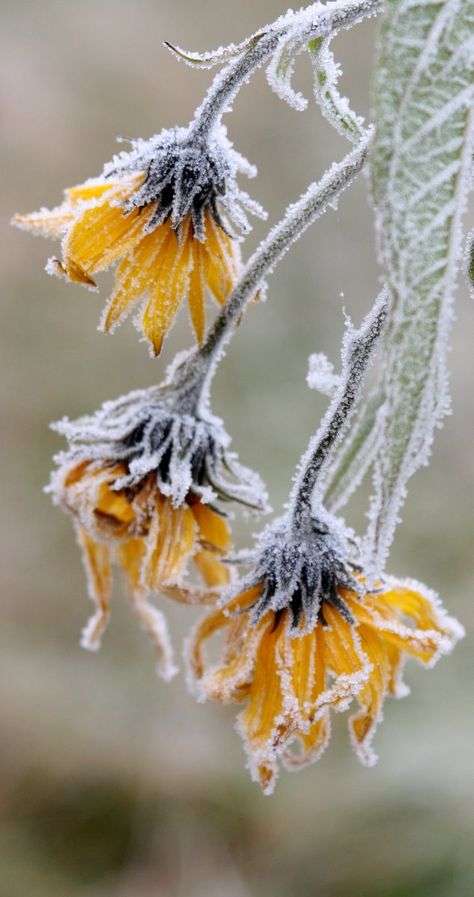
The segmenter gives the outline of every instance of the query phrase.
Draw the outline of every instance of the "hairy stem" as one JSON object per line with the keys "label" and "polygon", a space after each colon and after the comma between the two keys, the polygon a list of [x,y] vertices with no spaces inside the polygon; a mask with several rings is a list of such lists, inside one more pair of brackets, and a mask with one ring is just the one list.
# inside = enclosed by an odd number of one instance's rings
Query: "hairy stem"
{"label": "hairy stem", "polygon": [[260,245],[248,262],[239,281],[229,296],[222,310],[216,319],[200,349],[196,350],[190,362],[205,371],[208,382],[211,379],[226,345],[232,337],[236,325],[247,303],[256,293],[262,282],[284,255],[291,245],[331,206],[335,205],[343,191],[348,187],[363,168],[372,136],[372,130],[365,135],[358,147],[350,152],[341,163],[335,164],[326,172],[319,182],[313,182],[298,202],[289,207],[284,217],[270,232]]}
{"label": "hairy stem", "polygon": [[324,6],[320,3],[315,3],[288,18],[284,17],[266,28],[261,35],[257,34],[245,52],[219,72],[202,104],[196,110],[193,122],[190,127],[190,136],[206,139],[218,123],[237,95],[242,85],[248,81],[251,75],[268,61],[287,31],[293,33],[300,31],[299,38],[308,42],[328,36],[351,26],[363,18],[377,13],[382,5],[382,0],[333,0]]}
{"label": "hairy stem", "polygon": [[182,407],[189,413],[202,411],[207,407],[211,383],[227,344],[233,336],[235,329],[248,301],[255,295],[263,281],[281,259],[292,244],[331,206],[335,206],[341,194],[352,182],[364,166],[373,132],[369,130],[358,147],[354,149],[338,164],[334,163],[319,181],[312,184],[298,202],[288,208],[284,217],[270,232],[257,249],[246,265],[240,279],[231,293],[200,348],[192,350],[184,359],[173,380],[174,390],[178,379]]}
{"label": "hairy stem", "polygon": [[341,383],[317,431],[300,462],[290,500],[290,514],[294,531],[302,531],[311,517],[314,496],[317,485],[321,486],[321,474],[327,467],[343,435],[362,392],[367,370],[385,325],[388,308],[388,291],[385,286],[359,330],[354,332],[350,332],[343,342]]}

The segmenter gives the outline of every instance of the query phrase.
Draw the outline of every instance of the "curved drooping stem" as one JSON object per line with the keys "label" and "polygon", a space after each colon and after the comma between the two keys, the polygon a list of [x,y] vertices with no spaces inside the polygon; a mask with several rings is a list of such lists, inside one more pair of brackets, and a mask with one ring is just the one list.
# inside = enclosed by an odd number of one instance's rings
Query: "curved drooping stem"
{"label": "curved drooping stem", "polygon": [[255,38],[255,43],[241,56],[234,60],[219,73],[214,80],[208,93],[203,102],[196,110],[194,120],[190,127],[190,136],[201,138],[207,137],[215,126],[219,123],[222,116],[237,95],[241,87],[259,67],[269,60],[279,41],[280,35],[273,32]]}
{"label": "curved drooping stem", "polygon": [[203,102],[196,110],[189,132],[190,136],[200,138],[207,138],[234,100],[243,84],[247,82],[252,74],[269,60],[285,36],[297,37],[302,44],[328,36],[351,26],[363,18],[374,14],[381,8],[382,0],[332,0],[325,5],[318,2],[295,13],[283,16],[242,45],[242,52],[220,71],[214,80]]}
{"label": "curved drooping stem", "polygon": [[281,222],[276,225],[262,242],[248,262],[239,281],[231,293],[211,328],[202,346],[188,355],[182,368],[180,390],[189,410],[191,402],[194,408],[204,407],[207,403],[211,381],[226,345],[230,340],[247,303],[256,293],[264,280],[290,247],[330,206],[334,206],[342,193],[352,182],[364,166],[372,134],[371,129],[357,148],[353,150],[339,163],[332,166],[319,181],[312,184],[298,202],[290,206]]}
{"label": "curved drooping stem", "polygon": [[368,367],[383,331],[387,317],[389,296],[388,289],[384,287],[358,331],[349,330],[344,339],[342,353],[342,369],[340,381],[331,403],[299,464],[289,504],[289,513],[294,531],[302,531],[312,515],[312,510],[317,491],[322,492],[324,474],[345,431],[362,392]]}

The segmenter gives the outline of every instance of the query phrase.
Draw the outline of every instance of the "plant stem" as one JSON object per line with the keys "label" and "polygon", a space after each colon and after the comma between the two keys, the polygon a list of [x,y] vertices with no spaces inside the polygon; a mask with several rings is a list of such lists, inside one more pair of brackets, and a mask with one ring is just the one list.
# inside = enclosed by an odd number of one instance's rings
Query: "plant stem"
{"label": "plant stem", "polygon": [[289,17],[282,17],[255,36],[255,40],[244,53],[229,63],[215,78],[203,102],[197,109],[188,134],[193,138],[206,139],[220,122],[222,117],[237,95],[241,87],[257,69],[266,63],[275,51],[287,32],[293,39],[296,34],[301,43],[325,37],[338,31],[350,27],[363,18],[377,13],[382,5],[382,0],[335,0],[324,5],[315,3]]}
{"label": "plant stem", "polygon": [[316,486],[321,492],[321,474],[328,466],[348,424],[363,388],[368,367],[385,325],[388,308],[388,291],[385,286],[358,331],[349,332],[343,344],[341,382],[321,423],[299,463],[293,489],[290,498],[289,510],[293,531],[301,532],[306,527],[311,518]]}
{"label": "plant stem", "polygon": [[289,207],[284,217],[270,232],[247,263],[241,277],[212,326],[202,346],[191,353],[186,364],[186,369],[197,373],[206,399],[214,373],[247,303],[256,293],[262,282],[284,255],[289,248],[331,205],[335,206],[342,192],[348,187],[363,168],[372,136],[372,131],[368,131],[358,147],[354,149],[339,163],[332,166],[319,181],[312,184],[298,202]]}

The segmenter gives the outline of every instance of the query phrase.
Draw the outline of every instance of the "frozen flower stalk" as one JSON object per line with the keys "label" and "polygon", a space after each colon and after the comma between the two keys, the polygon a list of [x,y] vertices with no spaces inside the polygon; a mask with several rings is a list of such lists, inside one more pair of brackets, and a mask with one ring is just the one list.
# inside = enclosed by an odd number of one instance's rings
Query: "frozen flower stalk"
{"label": "frozen flower stalk", "polygon": [[[253,553],[242,558],[251,570],[198,625],[190,641],[188,657],[192,679],[200,697],[246,704],[237,721],[248,755],[251,774],[267,794],[273,792],[279,761],[292,770],[318,758],[330,740],[330,711],[345,711],[355,698],[359,707],[349,721],[352,742],[361,761],[370,766],[377,760],[370,744],[387,695],[399,697],[407,693],[400,676],[406,656],[412,656],[428,667],[451,649],[463,631],[457,622],[446,615],[436,598],[421,585],[385,578],[370,589],[367,585],[356,542],[344,523],[326,511],[319,498],[325,473],[358,400],[369,361],[382,332],[387,311],[387,294],[385,290],[359,332],[348,332],[343,345],[341,378],[328,412],[300,465],[286,514],[263,532]],[[207,663],[202,646],[216,631],[225,634],[221,656],[217,663]]]}

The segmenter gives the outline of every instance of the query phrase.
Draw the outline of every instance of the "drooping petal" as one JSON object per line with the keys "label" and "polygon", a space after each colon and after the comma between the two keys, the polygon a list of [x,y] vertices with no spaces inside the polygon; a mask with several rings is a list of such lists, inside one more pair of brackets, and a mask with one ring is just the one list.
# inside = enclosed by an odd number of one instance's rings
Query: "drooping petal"
{"label": "drooping petal", "polygon": [[201,244],[198,240],[194,240],[192,252],[193,258],[189,286],[189,295],[188,299],[189,309],[191,319],[198,343],[202,343],[204,336],[206,320],[205,291],[206,293],[205,270],[205,251]]}
{"label": "drooping petal", "polygon": [[170,501],[158,495],[156,499],[156,508],[147,538],[147,552],[144,571],[144,581],[151,592],[158,591],[162,585],[173,584],[178,584],[195,546],[196,524],[191,510],[186,506],[176,509],[172,507]]}
{"label": "drooping petal", "polygon": [[282,615],[281,619],[275,623],[273,614],[266,621],[266,628],[260,640],[255,658],[254,675],[248,694],[247,705],[238,717],[238,726],[250,757],[250,766],[252,774],[260,784],[265,793],[270,793],[273,788],[277,772],[276,757],[276,748],[280,746],[287,733],[287,727],[283,718],[284,700],[279,669],[276,656],[279,640],[284,637],[284,630],[287,623],[286,615]]}
{"label": "drooping petal", "polygon": [[206,549],[201,549],[194,555],[193,560],[200,572],[206,584],[210,587],[222,587],[228,585],[230,578],[230,572],[228,567],[219,560],[219,558],[214,551]]}
{"label": "drooping petal", "polygon": [[151,604],[148,597],[148,593],[142,582],[142,571],[145,552],[144,540],[130,540],[119,545],[117,549],[117,560],[127,576],[129,598],[137,618],[150,639],[154,648],[157,660],[157,673],[168,682],[178,671],[174,664],[172,647],[169,636],[166,620],[162,612]]}
{"label": "drooping petal", "polygon": [[106,307],[102,323],[102,329],[106,332],[112,332],[123,319],[143,297],[147,295],[154,282],[155,274],[161,266],[162,262],[161,255],[164,243],[170,233],[170,226],[168,221],[151,233],[144,235],[136,245],[133,251],[122,260],[116,271],[114,292]]}
{"label": "drooping petal", "polygon": [[115,262],[131,251],[141,237],[145,225],[151,213],[151,207],[142,211],[136,209],[127,215],[118,203],[124,196],[123,192],[116,191],[111,198],[107,193],[103,201],[85,207],[70,229],[64,243],[64,267],[67,273],[77,274],[77,270],[82,271],[85,277],[91,278],[96,272],[107,269]]}
{"label": "drooping petal", "polygon": [[[221,607],[206,614],[198,623],[194,629],[188,641],[188,660],[191,674],[196,681],[202,680],[206,667],[203,652],[204,643],[216,633],[223,628],[232,626],[232,614],[236,615],[233,619],[246,622],[244,617],[238,614],[254,604],[261,592],[261,585],[253,588],[241,593],[228,603],[225,608]],[[229,656],[224,654],[223,665]]]}
{"label": "drooping petal", "polygon": [[370,672],[370,664],[362,649],[354,627],[340,615],[339,611],[332,607],[324,605],[324,616],[327,623],[327,628],[320,627],[321,638],[318,644],[318,651],[323,652],[325,668],[332,673],[334,680],[317,698],[315,707],[317,714],[321,712],[321,708],[331,707],[338,711],[344,711],[366,682]]}
{"label": "drooping petal", "polygon": [[238,274],[237,251],[232,240],[217,226],[210,215],[206,219],[206,240],[204,245],[206,250],[206,281],[217,302],[221,305],[225,302],[235,283]]}
{"label": "drooping petal", "polygon": [[197,502],[192,506],[192,510],[198,525],[200,542],[204,547],[222,554],[230,551],[232,547],[232,540],[229,526],[226,519],[201,502]]}
{"label": "drooping petal", "polygon": [[296,771],[318,760],[326,748],[329,742],[331,733],[331,724],[329,711],[325,710],[323,714],[316,722],[312,724],[307,732],[298,732],[299,749],[297,751],[292,747],[286,748],[282,755],[282,759],[286,768],[291,771]]}
{"label": "drooping petal", "polygon": [[365,766],[372,766],[378,758],[370,746],[376,728],[382,717],[382,711],[384,700],[388,690],[392,671],[391,658],[382,639],[377,632],[365,624],[360,624],[358,631],[363,650],[371,663],[372,669],[366,682],[356,696],[360,709],[349,719],[349,727],[353,745],[360,760]]}
{"label": "drooping petal", "polygon": [[142,326],[155,355],[160,354],[164,339],[172,325],[179,307],[187,293],[190,273],[191,243],[189,237],[190,222],[186,222],[183,226],[180,240],[172,230],[163,245],[161,263],[149,299],[145,307],[142,317]]}
{"label": "drooping petal", "polygon": [[99,649],[102,636],[108,623],[110,615],[110,600],[112,585],[112,573],[109,547],[94,540],[81,525],[76,525],[76,531],[77,539],[82,551],[83,562],[86,573],[90,598],[96,606],[96,610],[87,623],[82,632],[81,641],[81,646],[89,650],[94,651]]}

